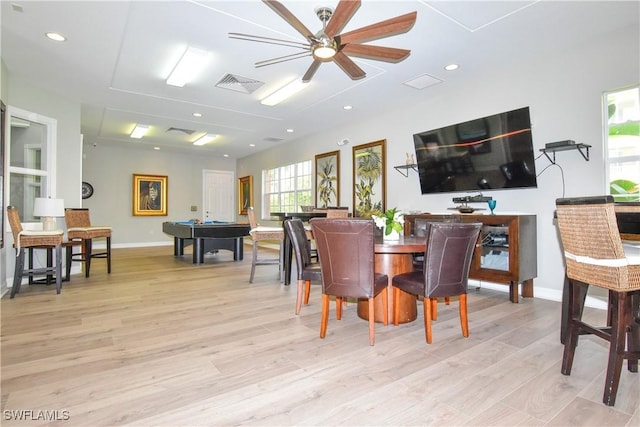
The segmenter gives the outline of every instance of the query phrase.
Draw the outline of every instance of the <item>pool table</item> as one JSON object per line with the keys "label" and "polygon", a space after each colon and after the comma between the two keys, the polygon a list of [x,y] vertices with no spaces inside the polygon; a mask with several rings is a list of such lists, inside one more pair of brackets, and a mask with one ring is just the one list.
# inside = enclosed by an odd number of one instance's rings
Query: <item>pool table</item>
{"label": "pool table", "polygon": [[229,250],[233,252],[235,261],[243,260],[243,237],[249,235],[250,227],[249,223],[244,224],[216,221],[208,221],[204,223],[198,223],[191,221],[183,221],[175,222],[169,221],[163,223],[163,232],[174,237],[174,256],[182,256],[184,253],[184,246],[193,243],[193,264],[200,264],[204,262],[204,254],[211,251],[221,249]]}

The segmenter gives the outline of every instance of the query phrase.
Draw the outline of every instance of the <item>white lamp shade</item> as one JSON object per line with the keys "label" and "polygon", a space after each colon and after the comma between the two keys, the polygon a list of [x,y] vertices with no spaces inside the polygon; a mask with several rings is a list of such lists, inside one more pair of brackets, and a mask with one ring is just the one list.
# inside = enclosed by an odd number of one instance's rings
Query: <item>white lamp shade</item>
{"label": "white lamp shade", "polygon": [[45,217],[64,217],[64,199],[42,198],[36,198],[34,206],[34,216]]}

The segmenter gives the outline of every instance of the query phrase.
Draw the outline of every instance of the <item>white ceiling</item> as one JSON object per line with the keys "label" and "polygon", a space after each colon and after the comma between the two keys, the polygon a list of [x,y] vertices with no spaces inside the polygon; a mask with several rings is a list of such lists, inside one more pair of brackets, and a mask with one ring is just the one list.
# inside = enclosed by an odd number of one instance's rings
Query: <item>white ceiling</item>
{"label": "white ceiling", "polygon": [[[411,49],[411,56],[397,64],[352,58],[368,75],[354,82],[335,63],[322,64],[307,89],[282,104],[270,108],[259,103],[260,99],[287,82],[302,76],[312,61],[309,57],[255,69],[255,62],[297,52],[288,47],[231,39],[228,32],[304,41],[296,31],[261,1],[1,1],[1,55],[10,75],[81,103],[81,130],[86,141],[93,144],[133,144],[170,150],[184,150],[240,158],[323,129],[328,125],[337,125],[428,97],[430,88],[417,90],[401,83],[426,74],[432,84],[452,86],[487,75],[503,65],[559,53],[596,40],[602,34],[631,25],[639,26],[639,1],[364,1],[343,32],[417,10],[417,24],[407,33],[379,40],[371,44]],[[165,85],[165,80],[186,45],[210,51],[211,62],[195,81],[182,88]],[[281,1],[313,33],[323,26],[313,11],[318,6],[336,7],[338,0]],[[222,77],[229,74],[265,83],[249,94],[214,86]],[[140,141],[128,138],[135,123],[151,125],[151,132]],[[204,133],[214,133],[220,136],[207,146],[195,147],[190,143]],[[65,34],[67,42],[55,43],[44,36],[49,30]],[[461,69],[449,73],[442,67],[455,61]],[[194,130],[191,135],[168,128]],[[342,107],[348,104],[354,108],[346,112]],[[194,111],[202,114],[201,119],[193,116]]]}

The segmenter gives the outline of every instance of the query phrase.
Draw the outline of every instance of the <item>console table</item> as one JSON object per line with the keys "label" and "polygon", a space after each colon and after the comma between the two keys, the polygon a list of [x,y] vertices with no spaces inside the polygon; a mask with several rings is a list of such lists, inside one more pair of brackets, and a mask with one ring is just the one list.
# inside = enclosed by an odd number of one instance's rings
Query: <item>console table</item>
{"label": "console table", "polygon": [[537,275],[537,245],[536,216],[527,214],[521,215],[489,215],[467,214],[416,214],[414,215],[405,215],[405,235],[412,235],[419,236],[424,233],[427,222],[479,222],[483,224],[470,269],[469,277],[478,280],[485,280],[509,285],[510,300],[514,303],[518,302],[518,285],[522,283],[522,297],[533,297],[533,280]]}

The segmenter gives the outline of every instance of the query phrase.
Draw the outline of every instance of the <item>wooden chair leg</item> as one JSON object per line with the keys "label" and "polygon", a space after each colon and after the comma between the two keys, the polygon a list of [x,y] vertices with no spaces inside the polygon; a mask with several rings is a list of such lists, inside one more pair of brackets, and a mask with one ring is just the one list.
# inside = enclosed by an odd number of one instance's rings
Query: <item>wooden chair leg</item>
{"label": "wooden chair leg", "polygon": [[257,261],[257,249],[258,251],[257,245],[257,241],[254,241],[252,245],[252,260],[250,276],[249,283],[252,283],[254,278],[255,269]]}
{"label": "wooden chair leg", "polygon": [[297,316],[300,312],[302,303],[303,295],[302,297],[303,287],[303,280],[298,280],[297,283],[297,287],[296,304],[295,313]]}
{"label": "wooden chair leg", "polygon": [[631,317],[629,300],[626,292],[611,292],[611,337],[603,398],[603,402],[608,406],[612,406],[615,404],[616,396],[624,358],[624,354],[626,346],[626,326],[630,323]]}
{"label": "wooden chair leg", "polygon": [[462,334],[465,338],[469,336],[468,322],[467,309],[467,294],[461,294],[459,298],[459,302],[460,320],[461,324]]}
{"label": "wooden chair leg", "polygon": [[85,239],[84,242],[84,247],[85,269],[85,277],[88,278],[90,274],[90,270],[92,257],[92,239]]}
{"label": "wooden chair leg", "polygon": [[336,297],[336,318],[337,320],[341,320],[342,314],[342,297]]}
{"label": "wooden chair leg", "polygon": [[431,310],[432,306],[432,302],[431,298],[425,297],[423,298],[424,316],[424,324],[425,330],[426,342],[430,344],[432,341],[432,333],[431,329],[432,315]]}
{"label": "wooden chair leg", "polygon": [[430,298],[431,308],[431,320],[437,320],[438,314],[437,315],[438,309],[438,302],[437,298]]}
{"label": "wooden chair leg", "polygon": [[567,293],[568,305],[567,328],[565,337],[561,371],[562,375],[570,375],[576,347],[578,342],[578,338],[580,333],[580,322],[582,310],[580,298],[578,296],[580,292],[580,288],[588,285],[586,285],[572,280]]}
{"label": "wooden chair leg", "polygon": [[11,291],[10,298],[14,298],[16,293],[18,293],[20,288],[22,278],[24,269],[25,249],[22,247],[16,250],[16,261],[14,271],[14,277]]}
{"label": "wooden chair leg", "polygon": [[[636,354],[640,354],[640,291],[630,293],[631,305],[631,327],[627,334],[628,351]],[[638,358],[628,358],[628,371],[636,373],[638,372]]]}
{"label": "wooden chair leg", "polygon": [[325,294],[322,295],[321,314],[320,337],[321,338],[325,338],[327,329],[329,306],[329,296]]}
{"label": "wooden chair leg", "polygon": [[55,247],[55,262],[56,264],[55,269],[56,293],[59,294],[61,293],[62,277],[62,249],[60,244]]}
{"label": "wooden chair leg", "polygon": [[305,284],[304,304],[308,306],[310,294],[311,284],[310,280],[306,280],[305,283]]}
{"label": "wooden chair leg", "polygon": [[450,297],[445,297],[444,300],[445,301],[445,305],[450,305]]}
{"label": "wooden chair leg", "polygon": [[[374,298],[368,298],[368,313],[369,335],[369,343],[372,347],[375,342],[375,329]],[[383,290],[386,296],[387,289]]]}

